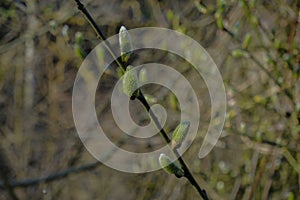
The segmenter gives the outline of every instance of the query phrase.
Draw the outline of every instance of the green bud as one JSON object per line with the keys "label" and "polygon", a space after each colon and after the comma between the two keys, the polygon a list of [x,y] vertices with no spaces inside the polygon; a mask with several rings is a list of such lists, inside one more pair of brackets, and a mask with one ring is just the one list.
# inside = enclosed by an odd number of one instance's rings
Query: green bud
{"label": "green bud", "polygon": [[280,40],[276,39],[274,41],[274,46],[277,50],[278,49],[281,47],[281,43]]}
{"label": "green bud", "polygon": [[290,192],[288,198],[288,200],[294,200],[295,198],[293,192]]}
{"label": "green bud", "polygon": [[232,56],[236,58],[240,58],[244,56],[245,54],[246,53],[242,50],[240,49],[236,49],[231,52]]}
{"label": "green bud", "polygon": [[207,8],[197,1],[195,1],[195,5],[198,10],[203,14],[207,14],[208,10]]}
{"label": "green bud", "polygon": [[249,45],[251,41],[252,37],[250,34],[246,34],[246,35],[243,42],[242,47],[243,49],[247,49],[247,48]]}
{"label": "green bud", "polygon": [[217,2],[217,6],[220,10],[220,8],[224,8],[226,5],[226,1],[224,0],[217,0],[216,4]]}
{"label": "green bud", "polygon": [[123,62],[127,62],[130,57],[132,48],[132,44],[131,41],[130,36],[125,26],[121,26],[119,33],[119,42],[121,54],[121,57]]}
{"label": "green bud", "polygon": [[169,157],[162,153],[161,155],[160,153],[159,159],[159,163],[162,168],[168,173],[170,174],[174,174],[175,176],[179,178],[184,176],[184,171],[177,165],[173,162],[171,160]]}
{"label": "green bud", "polygon": [[188,121],[184,121],[178,125],[174,131],[172,136],[171,147],[174,149],[176,149],[180,147],[188,132],[190,126],[190,122]]}
{"label": "green bud", "polygon": [[83,49],[79,44],[75,44],[74,49],[75,54],[80,58],[84,58],[86,55],[86,53]]}
{"label": "green bud", "polygon": [[179,104],[177,99],[175,95],[172,93],[169,95],[169,103],[171,108],[175,110],[177,110]]}
{"label": "green bud", "polygon": [[224,30],[223,18],[222,13],[219,11],[218,10],[215,14],[216,23],[218,28],[222,30],[223,28]]}
{"label": "green bud", "polygon": [[138,85],[138,79],[137,75],[136,70],[133,70],[133,66],[128,66],[123,77],[123,92],[129,96],[132,100],[136,98],[139,94]]}
{"label": "green bud", "polygon": [[125,73],[123,69],[121,68],[117,68],[117,74],[120,79],[124,74]]}
{"label": "green bud", "polygon": [[169,22],[172,22],[174,17],[174,14],[172,10],[168,10],[167,13],[167,15],[166,15]]}
{"label": "green bud", "polygon": [[81,45],[83,41],[83,36],[81,32],[76,32],[75,37],[76,44]]}
{"label": "green bud", "polygon": [[82,47],[83,40],[83,36],[81,32],[76,32],[75,37],[75,42],[74,49],[75,53],[78,57],[83,58],[86,56],[86,53]]}
{"label": "green bud", "polygon": [[257,26],[259,23],[258,17],[254,15],[251,15],[250,21],[253,25]]}

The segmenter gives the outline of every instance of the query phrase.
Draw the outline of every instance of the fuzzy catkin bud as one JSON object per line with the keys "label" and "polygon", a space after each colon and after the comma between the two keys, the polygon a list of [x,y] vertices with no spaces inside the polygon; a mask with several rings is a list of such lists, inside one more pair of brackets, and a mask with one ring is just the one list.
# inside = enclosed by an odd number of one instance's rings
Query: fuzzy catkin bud
{"label": "fuzzy catkin bud", "polygon": [[190,122],[188,121],[184,121],[178,125],[174,131],[172,136],[171,147],[174,149],[176,149],[180,147],[188,132],[190,126]]}
{"label": "fuzzy catkin bud", "polygon": [[161,155],[160,153],[159,159],[159,163],[160,165],[166,172],[170,174],[174,174],[175,176],[179,178],[184,176],[184,171],[178,166],[173,162],[171,160],[169,157],[162,153]]}
{"label": "fuzzy catkin bud", "polygon": [[137,75],[136,70],[133,70],[133,66],[128,66],[123,77],[123,92],[129,96],[132,99],[136,98],[138,95],[138,79]]}
{"label": "fuzzy catkin bud", "polygon": [[125,26],[121,26],[120,30],[119,31],[119,42],[121,54],[122,61],[126,63],[131,55],[132,45],[131,41],[130,36]]}

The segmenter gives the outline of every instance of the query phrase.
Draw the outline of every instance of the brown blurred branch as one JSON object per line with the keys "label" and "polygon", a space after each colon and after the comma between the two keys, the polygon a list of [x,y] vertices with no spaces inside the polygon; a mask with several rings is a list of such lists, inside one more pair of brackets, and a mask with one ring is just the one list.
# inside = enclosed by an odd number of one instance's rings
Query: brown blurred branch
{"label": "brown blurred branch", "polygon": [[[26,33],[19,37],[9,42],[2,45],[0,45],[0,54],[2,54],[9,50],[13,49],[31,39],[36,36],[41,36],[48,32],[51,28],[51,25],[48,23],[43,26],[38,28],[35,32],[30,33]],[[52,19],[55,20],[58,24],[62,24],[66,22],[72,17],[76,14],[76,11],[72,10],[69,9],[69,5],[67,5],[64,7],[54,15],[52,16],[57,16],[59,17]],[[92,1],[90,0],[86,1],[88,2]],[[26,11],[26,9],[24,8],[25,10],[23,11]],[[18,8],[20,7],[18,6],[17,6]]]}
{"label": "brown blurred branch", "polygon": [[[97,161],[90,163],[81,165],[76,167],[77,166],[73,166],[59,172],[55,172],[55,173],[40,177],[36,178],[30,178],[22,180],[11,180],[8,182],[9,186],[13,188],[18,187],[28,187],[46,182],[50,182],[62,179],[72,174],[76,174],[82,172],[89,171],[87,170],[92,170],[103,164],[99,161]],[[108,160],[113,154],[117,149],[116,147],[115,149],[113,149],[105,156],[104,160]],[[5,181],[1,182],[0,180],[0,189],[4,189],[5,187]],[[125,142],[122,140],[117,141],[117,146],[122,146]]]}
{"label": "brown blurred branch", "polygon": [[[46,176],[35,178],[29,178],[24,180],[16,181],[15,180],[9,181],[9,185],[12,187],[27,187],[40,184],[41,183],[46,182],[50,182],[64,178],[72,174],[78,173],[94,169],[103,164],[99,161],[96,161],[96,162],[85,164],[84,164],[80,166],[73,166],[59,172],[54,173]],[[109,159],[111,155],[115,152],[116,148],[109,153],[107,154],[105,159]],[[4,188],[4,182],[0,182],[0,189]],[[123,141],[119,141],[118,144],[121,145],[123,144]]]}
{"label": "brown blurred branch", "polygon": [[[41,183],[46,182],[50,182],[64,178],[72,174],[73,174],[90,170],[94,169],[99,166],[103,164],[102,163],[98,161],[91,163],[82,165],[77,167],[74,166],[66,169],[59,172],[54,173],[43,177],[33,178],[26,179],[17,181],[18,180],[13,180],[9,181],[9,185],[12,187],[27,187],[40,184]],[[3,182],[0,182],[0,189],[4,189],[6,184],[4,180]]]}
{"label": "brown blurred branch", "polygon": [[18,200],[18,198],[15,193],[13,187],[9,181],[10,166],[9,168],[7,160],[6,158],[3,154],[3,152],[0,148],[0,176],[3,181],[0,186],[0,188],[6,189],[9,195],[12,200]]}

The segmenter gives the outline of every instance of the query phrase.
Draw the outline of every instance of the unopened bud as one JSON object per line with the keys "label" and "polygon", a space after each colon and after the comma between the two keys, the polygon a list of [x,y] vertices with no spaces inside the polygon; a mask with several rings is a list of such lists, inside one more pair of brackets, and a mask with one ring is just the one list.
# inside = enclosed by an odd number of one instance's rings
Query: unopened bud
{"label": "unopened bud", "polygon": [[127,62],[130,56],[132,49],[132,45],[131,41],[130,36],[125,26],[121,26],[119,33],[119,46],[120,44],[121,57],[123,62]]}
{"label": "unopened bud", "polygon": [[236,49],[231,52],[232,56],[236,58],[240,58],[244,56],[245,56],[245,52],[243,50],[239,49]]}
{"label": "unopened bud", "polygon": [[133,66],[128,66],[123,77],[123,92],[129,96],[132,100],[136,98],[137,97],[139,93],[138,86],[138,79],[137,75],[136,70],[133,69]]}
{"label": "unopened bud", "polygon": [[159,163],[160,165],[166,172],[170,174],[174,174],[175,176],[179,178],[184,176],[184,171],[178,166],[173,162],[171,160],[169,157],[162,153],[161,155],[160,153],[159,159]]}
{"label": "unopened bud", "polygon": [[176,128],[173,133],[172,137],[171,146],[174,149],[176,149],[180,147],[188,132],[190,126],[190,122],[189,121],[185,121],[181,123],[176,127]]}
{"label": "unopened bud", "polygon": [[249,45],[252,39],[252,36],[250,34],[246,34],[245,38],[242,44],[242,48],[244,49],[248,49],[247,48]]}

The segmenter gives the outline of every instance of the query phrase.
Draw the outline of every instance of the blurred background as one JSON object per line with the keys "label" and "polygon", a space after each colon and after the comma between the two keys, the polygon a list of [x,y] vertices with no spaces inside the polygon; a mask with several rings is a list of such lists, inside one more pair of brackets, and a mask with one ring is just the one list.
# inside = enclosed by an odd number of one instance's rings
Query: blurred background
{"label": "blurred background", "polygon": [[[209,53],[216,63],[223,78],[227,97],[227,110],[226,121],[222,135],[216,146],[208,156],[201,160],[197,156],[210,119],[210,98],[204,81],[186,61],[166,52],[150,50],[135,52],[133,63],[159,62],[173,67],[184,75],[190,81],[198,96],[201,113],[199,132],[189,149],[183,156],[200,185],[206,190],[210,199],[287,199],[291,200],[300,199],[300,41],[300,1],[286,0],[262,1],[251,0],[211,1],[190,0],[184,1],[160,0],[121,0],[99,1],[83,0],[86,6],[103,32],[108,37],[116,34],[122,24],[129,29],[148,26],[169,28],[184,33],[199,42]],[[200,199],[199,195],[186,179],[178,179],[162,170],[141,174],[132,174],[120,172],[105,166],[95,160],[84,147],[77,135],[72,114],[72,91],[77,71],[86,55],[100,42],[86,20],[78,10],[75,2],[71,0],[39,0],[1,0],[0,6],[0,199],[126,199],[150,199],[165,200]],[[102,87],[97,90],[95,106],[100,124],[109,132],[109,138],[116,144],[127,150],[145,152],[164,146],[164,142],[159,136],[140,142],[120,136],[121,132],[113,122],[110,106],[110,96],[114,85],[118,79],[118,70],[112,66],[101,80]],[[143,88],[151,103],[159,103],[168,109],[168,119],[165,128],[170,134],[180,120],[180,108],[173,93],[157,86]],[[140,125],[149,122],[148,115],[137,101],[133,101],[131,107],[133,119]]]}

